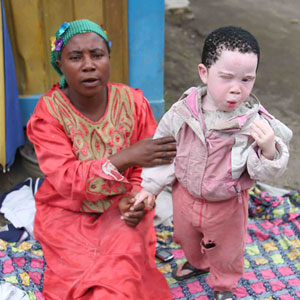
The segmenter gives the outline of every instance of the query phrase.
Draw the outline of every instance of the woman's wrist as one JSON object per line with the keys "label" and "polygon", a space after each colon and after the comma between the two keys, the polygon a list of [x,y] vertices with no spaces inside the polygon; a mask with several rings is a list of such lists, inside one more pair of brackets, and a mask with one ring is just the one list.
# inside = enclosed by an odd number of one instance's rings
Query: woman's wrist
{"label": "woman's wrist", "polygon": [[113,165],[117,168],[120,173],[124,172],[127,169],[133,165],[133,162],[131,161],[129,153],[125,153],[127,152],[126,150],[128,149],[124,149],[109,157],[108,158]]}

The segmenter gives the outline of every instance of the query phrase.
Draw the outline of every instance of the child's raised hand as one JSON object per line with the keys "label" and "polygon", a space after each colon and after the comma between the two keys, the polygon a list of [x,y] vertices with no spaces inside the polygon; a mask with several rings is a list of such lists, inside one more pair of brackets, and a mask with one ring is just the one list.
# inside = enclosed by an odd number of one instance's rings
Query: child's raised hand
{"label": "child's raised hand", "polygon": [[153,194],[149,192],[144,189],[142,189],[135,197],[136,200],[133,206],[134,207],[138,205],[140,203],[144,202],[144,200],[148,200],[146,202],[146,206],[148,209],[152,209],[154,205],[155,198]]}
{"label": "child's raised hand", "polygon": [[270,125],[266,122],[255,120],[251,125],[251,129],[250,133],[256,142],[258,146],[261,150],[264,157],[270,160],[274,160],[275,150],[275,135],[273,130]]}

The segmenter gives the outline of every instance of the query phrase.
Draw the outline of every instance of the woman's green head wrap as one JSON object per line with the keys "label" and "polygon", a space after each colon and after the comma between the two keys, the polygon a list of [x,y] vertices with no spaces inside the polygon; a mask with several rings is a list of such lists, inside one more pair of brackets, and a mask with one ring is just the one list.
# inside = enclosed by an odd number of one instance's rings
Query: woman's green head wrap
{"label": "woman's green head wrap", "polygon": [[97,24],[93,22],[86,19],[81,19],[83,20],[78,20],[70,22],[64,22],[60,27],[56,33],[54,37],[51,38],[51,63],[54,68],[58,73],[58,74],[62,75],[60,82],[60,87],[63,88],[66,86],[65,78],[61,71],[56,64],[56,60],[60,60],[62,51],[66,44],[67,44],[71,37],[77,34],[85,33],[89,32],[93,32],[97,34],[104,39],[107,45],[109,53],[110,51],[110,42],[108,39],[106,34],[102,28]]}

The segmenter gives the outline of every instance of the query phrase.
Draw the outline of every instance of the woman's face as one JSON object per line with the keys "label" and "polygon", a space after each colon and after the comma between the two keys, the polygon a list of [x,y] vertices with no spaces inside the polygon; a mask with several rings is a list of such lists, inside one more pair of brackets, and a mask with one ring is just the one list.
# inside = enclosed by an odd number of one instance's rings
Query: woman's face
{"label": "woman's face", "polygon": [[98,34],[91,32],[87,33],[77,34],[70,39],[64,48],[61,54],[61,59],[56,62],[58,66],[64,75],[67,83],[70,89],[81,96],[87,97],[94,96],[105,88],[109,80],[110,74],[110,58],[106,42]]}

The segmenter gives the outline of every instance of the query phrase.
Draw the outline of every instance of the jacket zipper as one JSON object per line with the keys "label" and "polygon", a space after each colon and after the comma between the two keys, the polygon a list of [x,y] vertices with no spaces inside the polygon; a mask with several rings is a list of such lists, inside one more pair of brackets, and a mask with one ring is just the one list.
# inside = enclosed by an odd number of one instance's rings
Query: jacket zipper
{"label": "jacket zipper", "polygon": [[241,205],[242,202],[242,199],[241,194],[239,190],[236,185],[234,185],[234,189],[235,189],[237,195],[238,201]]}

